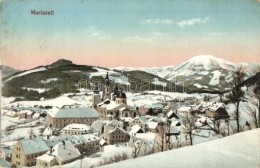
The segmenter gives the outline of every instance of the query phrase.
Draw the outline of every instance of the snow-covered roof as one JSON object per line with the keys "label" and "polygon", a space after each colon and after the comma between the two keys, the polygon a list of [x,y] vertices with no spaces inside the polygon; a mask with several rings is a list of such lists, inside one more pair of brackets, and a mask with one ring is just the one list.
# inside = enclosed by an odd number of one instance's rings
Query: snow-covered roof
{"label": "snow-covered roof", "polygon": [[92,134],[85,134],[81,135],[73,135],[73,137],[77,139],[83,141],[81,142],[87,143],[97,141],[101,140],[100,139],[100,138]]}
{"label": "snow-covered roof", "polygon": [[103,139],[100,140],[100,145],[105,145],[103,144],[108,143]]}
{"label": "snow-covered roof", "polygon": [[159,125],[158,124],[157,122],[154,122],[150,121],[152,122],[147,122],[147,125],[149,129],[157,129],[155,128]]}
{"label": "snow-covered roof", "polygon": [[183,106],[179,108],[178,111],[185,112],[191,112],[191,107]]}
{"label": "snow-covered roof", "polygon": [[48,112],[48,114],[52,116],[54,118],[82,118],[95,117],[99,117],[98,112],[94,109],[87,107],[78,107],[74,108],[67,107],[59,109],[55,109],[53,110]]}
{"label": "snow-covered roof", "polygon": [[122,117],[120,118],[122,121],[129,122],[132,120],[132,117]]}
{"label": "snow-covered roof", "polygon": [[49,127],[48,127],[44,129],[43,134],[45,136],[51,136],[53,132],[53,130]]}
{"label": "snow-covered roof", "polygon": [[21,145],[26,155],[37,153],[43,152],[48,150],[49,148],[45,141],[43,139],[39,138],[35,138],[31,139],[24,139],[20,140]]}
{"label": "snow-covered roof", "polygon": [[131,130],[130,132],[129,130],[129,135],[131,135],[136,133],[142,128],[138,125],[134,125]]}
{"label": "snow-covered roof", "polygon": [[31,115],[33,112],[29,110],[23,110],[18,113],[20,114],[24,114]]}
{"label": "snow-covered roof", "polygon": [[89,131],[90,130],[90,126],[89,126],[85,124],[76,124],[72,123],[74,124],[70,124],[63,128],[63,130],[79,130],[84,131],[85,130]]}
{"label": "snow-covered roof", "polygon": [[131,119],[130,123],[134,121],[135,120],[140,120],[143,124],[147,124],[146,123],[148,119],[149,118],[147,118],[144,116],[137,116],[132,120]]}
{"label": "snow-covered roof", "polygon": [[48,153],[44,154],[36,158],[37,160],[41,160],[47,162],[52,162],[50,161],[55,160],[55,156],[54,155],[46,154]]}
{"label": "snow-covered roof", "polygon": [[209,110],[214,112],[215,111],[219,108],[222,107],[224,107],[224,104],[222,103],[213,103],[212,105],[208,107]]}
{"label": "snow-covered roof", "polygon": [[105,126],[106,127],[107,126],[111,126],[112,125],[116,127],[117,126],[121,127],[122,125],[123,127],[123,123],[117,120],[113,119],[113,120],[108,122]]}
{"label": "snow-covered roof", "polygon": [[121,132],[126,133],[123,129],[119,127],[115,127],[114,129],[109,131],[108,134],[110,134],[116,131],[120,131]]}
{"label": "snow-covered roof", "polygon": [[[55,156],[62,162],[70,161],[70,160],[80,157],[81,155],[77,148],[70,142],[65,142],[65,146],[61,143],[58,144],[53,147],[52,152],[51,154]],[[50,152],[47,152],[47,154],[50,154]]]}
{"label": "snow-covered roof", "polygon": [[35,113],[33,116],[33,118],[38,118],[40,115],[40,113]]}
{"label": "snow-covered roof", "polygon": [[101,120],[97,120],[93,122],[91,126],[92,127],[99,130],[101,129],[103,124],[104,124],[104,121]]}
{"label": "snow-covered roof", "polygon": [[12,154],[12,149],[14,148],[9,146],[7,147],[1,147],[1,150],[5,152],[3,153],[7,154],[5,155]]}

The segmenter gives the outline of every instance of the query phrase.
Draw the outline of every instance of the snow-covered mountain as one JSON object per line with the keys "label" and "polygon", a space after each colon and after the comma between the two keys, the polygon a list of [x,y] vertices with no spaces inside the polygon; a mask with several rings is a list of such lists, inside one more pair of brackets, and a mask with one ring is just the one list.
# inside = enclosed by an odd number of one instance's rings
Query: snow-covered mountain
{"label": "snow-covered mountain", "polygon": [[143,71],[156,75],[169,81],[171,81],[177,84],[186,86],[189,91],[194,92],[223,92],[227,91],[232,87],[231,83],[233,79],[232,76],[233,72],[240,66],[243,66],[245,69],[246,79],[256,74],[256,70],[260,65],[259,63],[242,63],[236,64],[220,58],[215,57],[211,55],[200,55],[191,58],[178,66],[157,67],[149,68],[133,68],[125,67],[113,68],[122,71],[132,71],[137,69]]}
{"label": "snow-covered mountain", "polygon": [[[233,70],[236,68],[236,65],[223,59],[214,57],[210,55],[200,55],[202,56],[197,56],[190,59],[174,69],[174,73],[179,75],[184,74],[190,74],[195,72],[206,71],[216,70],[220,69]],[[171,76],[172,79],[175,76]]]}
{"label": "snow-covered mountain", "polygon": [[173,66],[167,66],[163,67],[143,67],[139,68],[133,67],[121,67],[111,68],[114,69],[122,71],[131,71],[138,70],[153,74],[158,76],[162,78],[166,78],[166,76],[167,76],[174,71],[175,67]]}
{"label": "snow-covered mountain", "polygon": [[229,90],[231,86],[233,72],[240,66],[242,66],[245,68],[246,78],[248,78],[256,74],[256,70],[260,65],[259,63],[240,63],[238,64],[232,63],[226,60],[209,55],[199,55],[201,56],[196,56],[183,63],[178,66],[155,68],[149,68],[153,70],[149,72],[154,73],[161,77],[162,77],[170,81],[173,81],[180,85],[184,85],[191,91],[200,91],[221,92]]}

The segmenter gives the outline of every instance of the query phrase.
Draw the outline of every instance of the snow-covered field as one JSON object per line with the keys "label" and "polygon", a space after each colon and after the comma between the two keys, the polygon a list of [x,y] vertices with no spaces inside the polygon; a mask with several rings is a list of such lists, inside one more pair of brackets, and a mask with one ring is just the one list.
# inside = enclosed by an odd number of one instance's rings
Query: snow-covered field
{"label": "snow-covered field", "polygon": [[259,149],[260,135],[260,129],[248,131],[217,140],[204,143],[193,146],[186,147],[164,152],[151,155],[135,159],[131,159],[126,161],[121,162],[103,166],[103,167],[112,168],[116,167],[127,168],[137,167],[142,168],[150,167],[163,168],[173,167],[180,168],[187,168],[192,167],[197,168],[204,167],[217,168],[221,167],[252,168],[256,168],[260,166],[260,153]]}

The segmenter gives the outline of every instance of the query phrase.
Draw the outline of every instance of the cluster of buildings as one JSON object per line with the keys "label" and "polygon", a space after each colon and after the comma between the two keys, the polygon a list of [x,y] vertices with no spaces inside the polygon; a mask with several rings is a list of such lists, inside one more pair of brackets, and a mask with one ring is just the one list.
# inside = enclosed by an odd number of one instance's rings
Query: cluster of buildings
{"label": "cluster of buildings", "polygon": [[63,136],[55,137],[48,139],[44,139],[39,137],[35,138],[27,139],[23,139],[18,141],[13,148],[12,153],[12,163],[20,167],[26,166],[28,167],[32,166],[41,167],[50,167],[56,165],[61,165],[79,159],[83,155],[89,155],[98,152],[100,147],[100,138],[92,134],[82,134],[84,135],[79,135]]}
{"label": "cluster of buildings", "polygon": [[[100,148],[106,145],[111,145],[121,143],[128,143],[138,138],[134,135],[141,134],[155,134],[160,133],[162,129],[162,125],[167,125],[168,132],[176,135],[180,133],[181,124],[178,119],[184,116],[197,114],[204,115],[211,118],[218,119],[224,119],[229,117],[223,103],[201,103],[197,105],[183,106],[175,110],[170,106],[160,107],[162,114],[155,116],[146,115],[149,108],[145,107],[139,109],[127,104],[127,97],[123,90],[117,84],[111,89],[108,73],[105,78],[105,84],[101,95],[101,89],[96,86],[93,92],[92,98],[93,108],[87,107],[66,106],[61,108],[54,108],[47,111],[46,122],[47,127],[42,133],[42,137],[32,137],[29,139],[24,139],[18,140],[16,144],[11,148],[3,148],[0,152],[0,156],[6,160],[11,161],[13,165],[20,167],[25,166],[35,166],[43,168],[51,167],[55,165],[60,165],[71,162],[80,158],[85,155],[89,155],[100,151]],[[19,118],[31,118],[35,114],[24,111],[19,114]],[[54,131],[58,132],[57,136],[54,136]]]}

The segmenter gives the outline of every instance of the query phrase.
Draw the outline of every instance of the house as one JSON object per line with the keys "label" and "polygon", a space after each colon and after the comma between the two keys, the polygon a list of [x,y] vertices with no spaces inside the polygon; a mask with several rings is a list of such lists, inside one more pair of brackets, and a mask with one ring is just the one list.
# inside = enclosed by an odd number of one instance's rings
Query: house
{"label": "house", "polygon": [[18,117],[18,113],[14,111],[7,111],[6,114],[6,116],[11,117],[13,118]]}
{"label": "house", "polygon": [[45,128],[42,134],[45,138],[48,138],[52,136],[53,135],[53,131],[52,128],[48,127],[46,128]]}
{"label": "house", "polygon": [[10,162],[12,159],[12,152],[13,146],[7,146],[5,147],[1,147],[0,154],[0,159],[2,159]]}
{"label": "house", "polygon": [[93,122],[91,126],[92,130],[94,130],[94,131],[99,133],[102,134],[103,134],[104,130],[104,128],[105,122],[101,120],[95,120],[97,121]]}
{"label": "house", "polygon": [[17,142],[13,149],[12,154],[12,164],[13,164],[19,167],[27,166],[27,167],[36,165],[36,161],[35,159],[43,154],[50,149],[49,148],[49,147],[43,139],[38,138],[35,138],[31,139],[24,139],[17,141]]}
{"label": "house", "polygon": [[50,147],[50,150],[45,154],[36,158],[36,167],[43,168],[50,167],[56,165],[62,165],[68,163],[69,163],[80,158],[81,156],[81,154],[77,148],[70,142],[61,141],[63,142],[58,144],[57,143],[54,147]]}
{"label": "house", "polygon": [[223,103],[215,103],[213,104],[207,108],[205,113],[206,115],[206,117],[217,119],[225,119],[229,118],[228,112],[227,112]]}
{"label": "house", "polygon": [[18,111],[18,115],[19,119],[32,119],[35,112],[33,112],[29,110],[23,110],[19,112]]}
{"label": "house", "polygon": [[68,125],[62,129],[63,134],[68,135],[74,135],[81,134],[85,134],[90,132],[90,126],[89,126],[85,124],[70,124]]}
{"label": "house", "polygon": [[147,124],[147,132],[149,132],[156,133],[156,129],[158,125],[158,122],[150,121],[149,121],[145,124]]}
{"label": "house", "polygon": [[132,120],[129,122],[129,127],[134,127],[132,126],[136,125],[140,126],[144,133],[145,132],[146,132],[147,127],[146,123],[148,119],[147,117],[143,116],[138,116],[136,117]]}
{"label": "house", "polygon": [[64,107],[60,109],[53,109],[53,110],[48,112],[47,114],[46,121],[49,126],[51,125],[55,127],[56,128],[62,128],[72,123],[83,124],[91,125],[94,121],[98,120],[99,118],[98,112],[94,109],[87,107],[78,107],[74,108],[70,107]]}
{"label": "house", "polygon": [[36,167],[39,168],[49,168],[58,164],[57,163],[55,156],[51,154],[46,154],[48,153],[44,154],[36,158]]}
{"label": "house", "polygon": [[104,126],[104,138],[107,139],[108,132],[112,130],[117,127],[123,128],[123,123],[119,121],[115,120],[113,120],[109,122],[105,125]]}
{"label": "house", "polygon": [[187,106],[184,106],[180,107],[177,111],[177,113],[178,115],[183,117],[186,116],[192,115],[192,108]]}
{"label": "house", "polygon": [[100,142],[100,138],[92,134],[84,134],[80,135],[65,135],[57,137],[53,137],[49,139],[46,140],[46,142],[50,148],[50,146],[54,146],[57,144],[61,143],[62,141],[67,142],[71,142],[80,152],[82,154],[87,151],[88,152],[84,154],[92,154],[98,152],[100,148],[99,144]]}
{"label": "house", "polygon": [[118,127],[117,127],[112,130],[108,132],[107,138],[107,142],[110,146],[111,145],[119,143],[127,142],[129,141],[129,137],[128,133],[123,130],[122,128]]}
{"label": "house", "polygon": [[135,134],[138,133],[144,133],[142,129],[139,125],[134,125],[129,132],[129,134],[130,136]]}
{"label": "house", "polygon": [[78,141],[82,141],[82,144],[80,146],[76,146],[80,152],[81,154],[90,155],[92,154],[100,151],[100,144],[101,138],[98,137],[92,134],[84,134],[80,135],[74,135],[72,136],[78,140]]}

